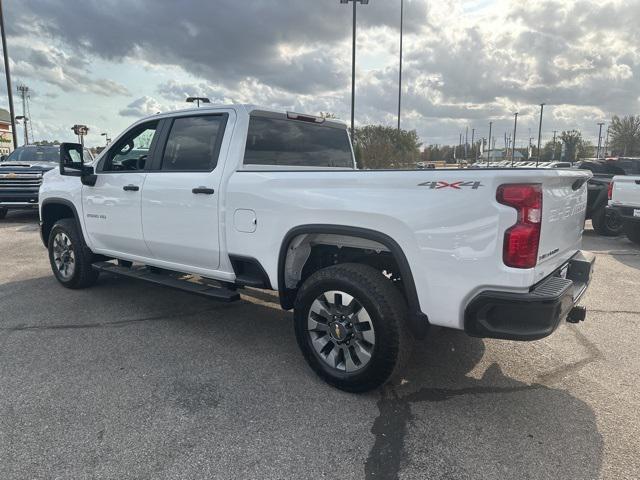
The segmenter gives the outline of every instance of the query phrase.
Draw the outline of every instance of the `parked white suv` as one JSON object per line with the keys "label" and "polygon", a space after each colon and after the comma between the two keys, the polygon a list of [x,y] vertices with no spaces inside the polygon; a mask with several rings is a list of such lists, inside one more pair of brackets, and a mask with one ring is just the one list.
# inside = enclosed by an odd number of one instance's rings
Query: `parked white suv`
{"label": "parked white suv", "polygon": [[40,193],[41,230],[55,277],[67,288],[84,288],[94,283],[101,271],[138,278],[226,301],[238,300],[237,288],[248,287],[277,290],[283,309],[295,309],[295,331],[300,348],[313,370],[330,384],[347,391],[364,391],[382,385],[398,371],[413,339],[424,338],[430,324],[462,330],[473,336],[532,341],[549,335],[565,319],[576,323],[584,318],[584,309],[575,306],[589,283],[593,260],[580,253],[589,172],[545,169],[458,169],[375,171],[356,170],[347,126],[337,121],[243,105],[232,105],[160,114],[140,120],[113,141],[95,162],[83,165],[79,145],[63,144],[60,169],[46,174]]}
{"label": "parked white suv", "polygon": [[609,186],[609,203],[607,209],[613,213],[617,214],[622,219],[624,232],[630,240],[639,245],[640,245],[640,176],[614,176]]}

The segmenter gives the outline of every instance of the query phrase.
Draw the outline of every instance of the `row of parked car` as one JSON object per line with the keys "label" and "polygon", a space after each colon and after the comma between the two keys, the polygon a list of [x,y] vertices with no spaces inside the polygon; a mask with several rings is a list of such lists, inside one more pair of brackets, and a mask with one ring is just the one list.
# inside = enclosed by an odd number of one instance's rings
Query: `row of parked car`
{"label": "row of parked car", "polygon": [[480,162],[469,166],[469,168],[545,168],[571,168],[572,164],[569,162],[563,162],[559,161],[547,162],[525,161],[512,162],[508,160],[497,162]]}

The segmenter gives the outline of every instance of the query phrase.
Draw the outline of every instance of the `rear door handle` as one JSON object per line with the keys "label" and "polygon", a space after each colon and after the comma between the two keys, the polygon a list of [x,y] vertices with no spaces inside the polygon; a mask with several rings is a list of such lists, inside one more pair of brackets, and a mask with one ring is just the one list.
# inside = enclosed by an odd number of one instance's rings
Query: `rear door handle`
{"label": "rear door handle", "polygon": [[139,191],[139,186],[129,184],[131,185],[127,185],[123,186],[123,190],[126,191]]}
{"label": "rear door handle", "polygon": [[211,188],[203,187],[205,186],[201,186],[192,189],[192,193],[197,194],[202,194],[211,195],[215,193],[215,190]]}

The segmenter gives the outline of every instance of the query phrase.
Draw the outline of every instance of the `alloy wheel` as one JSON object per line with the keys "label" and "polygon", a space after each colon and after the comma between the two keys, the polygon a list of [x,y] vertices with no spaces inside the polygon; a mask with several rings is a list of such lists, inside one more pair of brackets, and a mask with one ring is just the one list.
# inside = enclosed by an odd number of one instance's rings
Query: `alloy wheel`
{"label": "alloy wheel", "polygon": [[71,279],[75,271],[75,254],[72,243],[68,235],[63,232],[57,232],[54,238],[53,247],[53,259],[57,270],[60,276],[65,280]]}
{"label": "alloy wheel", "polygon": [[372,320],[366,309],[351,295],[342,291],[327,291],[318,296],[311,305],[307,319],[307,329],[316,355],[328,366],[342,372],[352,373],[362,369],[371,361],[375,345],[376,338]]}

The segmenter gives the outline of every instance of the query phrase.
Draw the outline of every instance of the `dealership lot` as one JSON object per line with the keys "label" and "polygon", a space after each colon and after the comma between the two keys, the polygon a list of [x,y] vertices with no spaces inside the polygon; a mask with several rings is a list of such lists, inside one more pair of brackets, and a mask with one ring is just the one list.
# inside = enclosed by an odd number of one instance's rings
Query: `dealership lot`
{"label": "dealership lot", "polygon": [[89,478],[493,478],[572,479],[640,477],[640,389],[640,250],[626,239],[597,237],[590,228],[585,234],[584,248],[597,253],[596,274],[583,303],[590,309],[585,324],[563,326],[554,335],[542,341],[526,343],[473,339],[461,333],[438,330],[417,346],[403,384],[359,397],[330,388],[312,373],[302,359],[295,342],[290,313],[279,310],[276,297],[251,291],[241,302],[225,305],[137,281],[105,276],[89,291],[69,291],[58,285],[51,274],[34,212],[12,212],[0,225],[0,478]]}

